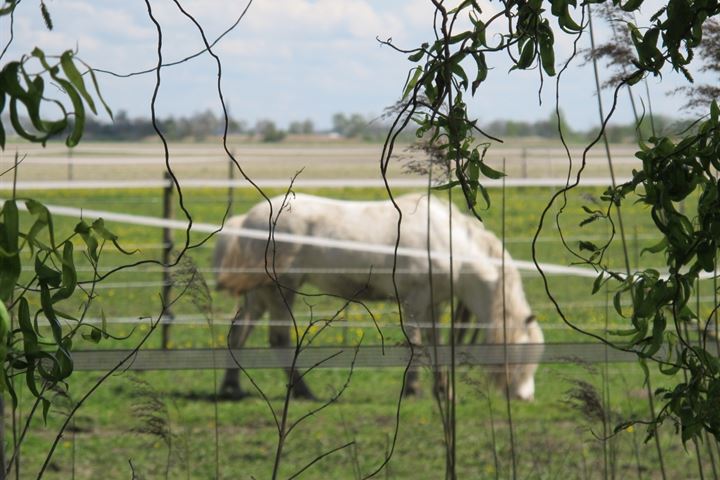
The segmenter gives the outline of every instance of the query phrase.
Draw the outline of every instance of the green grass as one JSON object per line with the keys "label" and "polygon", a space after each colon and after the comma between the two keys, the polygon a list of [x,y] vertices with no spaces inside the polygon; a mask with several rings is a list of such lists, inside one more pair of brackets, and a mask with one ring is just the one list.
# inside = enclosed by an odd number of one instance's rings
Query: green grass
{"label": "green grass", "polygon": [[[272,415],[257,394],[240,402],[219,401],[216,420],[213,402],[206,399],[215,389],[214,373],[209,371],[126,372],[111,377],[78,412],[75,431],[64,435],[45,478],[130,478],[131,462],[140,478],[164,478],[169,446],[155,436],[140,432],[144,424],[137,407],[148,399],[138,395],[136,378],[149,383],[167,409],[172,438],[169,478],[214,478],[216,465],[215,430],[219,436],[218,465],[221,478],[270,478],[277,437]],[[604,444],[616,472],[605,472],[602,422],[579,414],[568,402],[568,393],[578,379],[591,383],[600,395],[604,376],[603,365],[543,364],[538,371],[535,403],[511,402],[519,478],[660,478],[654,443],[644,443],[645,430],[637,425],[633,431],[623,431]],[[359,369],[353,373],[349,387],[337,403],[310,418],[289,437],[279,476],[285,479],[322,453],[351,441],[353,446],[329,456],[306,471],[303,478],[356,478],[358,471],[366,475],[381,464],[394,435],[402,369]],[[458,478],[510,478],[510,443],[505,401],[480,368],[462,368],[458,380]],[[377,478],[443,478],[445,472],[441,421],[430,392],[430,372],[423,373],[424,396],[402,401],[397,445],[388,467]],[[160,282],[162,273],[150,267],[114,274],[100,290],[92,315],[99,315],[100,305],[108,318],[158,315],[160,308],[158,287],[122,288],[121,282]],[[38,192],[33,197],[46,203],[144,215],[161,216],[160,192],[151,190],[107,191]],[[570,321],[600,333],[605,323],[622,324],[622,319],[605,308],[605,292],[590,296],[592,279],[552,276],[549,283]],[[508,189],[506,231],[509,250],[516,259],[531,260],[530,240],[550,193],[547,188]],[[610,427],[629,419],[648,419],[648,409],[641,370],[634,364],[612,364],[606,379],[610,393]],[[63,406],[55,405],[46,426],[36,418],[22,450],[22,478],[34,478],[63,419]],[[527,295],[544,328],[547,342],[580,342],[588,339],[564,326],[549,302],[539,277],[527,276],[523,279]],[[126,246],[140,250],[130,258],[108,251],[102,262],[107,268],[128,261],[159,258],[160,250],[147,246],[161,242],[161,230],[137,226],[107,223]],[[684,450],[671,425],[665,425],[661,434],[668,478],[685,478],[698,476],[694,448]],[[640,206],[624,209],[632,263],[660,266],[663,259],[637,255],[642,248],[654,243],[652,226]],[[608,226],[599,222],[581,230],[583,195],[600,196],[600,188],[572,192],[571,204],[560,223],[575,249],[579,238],[597,240],[607,234]],[[217,190],[187,190],[186,201],[196,222],[219,223],[225,210],[225,193]],[[224,344],[224,328],[217,327],[213,339],[208,326],[179,324],[173,328],[172,348],[205,347]],[[560,245],[556,228],[549,224],[537,244],[540,262],[567,264],[574,260]],[[306,379],[319,397],[327,399],[345,383],[348,371],[316,370]],[[321,337],[321,344],[355,343],[364,334],[364,345],[380,341],[372,328],[332,328]],[[278,410],[283,400],[284,376],[280,371],[259,370],[251,372]],[[75,372],[70,383],[70,396],[76,400],[99,378],[99,373]],[[382,190],[316,190],[311,193],[344,198],[384,198]],[[489,229],[501,232],[500,191],[491,191],[494,207],[483,216]],[[232,315],[235,300],[213,291],[213,309],[217,318]],[[126,341],[102,341],[100,348],[130,348],[148,328],[143,324]],[[240,213],[260,199],[244,189],[236,192],[235,212]],[[198,267],[210,267],[211,248],[199,248],[190,253]],[[301,401],[291,403],[290,419],[296,419],[320,403]],[[198,314],[189,299],[181,299],[174,307],[175,314]],[[249,345],[266,346],[267,329],[257,328]],[[617,269],[623,265],[618,241],[610,252],[610,263]],[[76,220],[56,217],[57,231],[70,232]],[[117,335],[129,335],[132,326],[112,324],[109,331]],[[384,328],[390,344],[402,339],[398,328]],[[707,444],[700,447],[707,478],[711,477]],[[347,315],[349,319],[369,320],[359,308],[353,308]],[[653,373],[653,387],[669,385],[670,380]],[[334,310],[338,302],[322,301],[315,310]],[[21,402],[21,414],[26,415],[32,402],[26,393]],[[157,331],[146,346],[156,349],[161,342]],[[74,348],[96,348],[90,343],[79,339]],[[372,304],[379,311],[387,310],[391,304]],[[717,462],[718,452],[713,441],[710,446]],[[390,324],[394,319],[386,315],[379,320]],[[499,468],[497,472],[493,452],[497,453]],[[12,431],[6,414],[6,431]]]}

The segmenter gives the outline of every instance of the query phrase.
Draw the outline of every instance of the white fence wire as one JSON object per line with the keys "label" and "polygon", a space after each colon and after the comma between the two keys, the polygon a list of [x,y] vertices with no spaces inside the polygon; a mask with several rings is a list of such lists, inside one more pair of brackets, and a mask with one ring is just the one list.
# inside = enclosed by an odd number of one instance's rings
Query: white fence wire
{"label": "white fence wire", "polygon": [[[36,181],[21,181],[16,184],[17,191],[54,190],[90,190],[164,188],[172,186],[170,181],[159,179],[157,180],[131,180],[123,181],[101,180]],[[293,184],[295,188],[381,188],[385,186],[384,182],[380,179],[305,179],[299,178]],[[211,188],[254,188],[250,183],[243,179],[230,180],[226,179],[183,179],[181,183],[183,189]],[[509,188],[518,187],[561,187],[566,185],[566,180],[562,178],[510,178],[505,180],[505,186]],[[427,188],[427,181],[422,179],[390,179],[389,184],[394,188]],[[288,179],[259,179],[254,182],[262,188],[287,188],[289,184]],[[613,184],[609,178],[582,178],[580,185],[588,187],[605,187]],[[502,188],[503,180],[488,180],[482,183],[487,188]],[[7,182],[0,182],[0,190],[12,190],[14,184]],[[630,178],[623,178],[615,180],[619,183],[627,182]]]}

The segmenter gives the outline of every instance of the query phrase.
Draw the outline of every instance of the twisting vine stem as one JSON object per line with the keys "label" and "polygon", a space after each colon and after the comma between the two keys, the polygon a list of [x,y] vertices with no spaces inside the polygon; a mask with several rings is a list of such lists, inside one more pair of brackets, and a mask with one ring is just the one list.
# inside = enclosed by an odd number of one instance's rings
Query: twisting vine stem
{"label": "twisting vine stem", "polygon": [[[690,342],[680,326],[698,316],[688,303],[694,284],[701,271],[713,272],[720,240],[720,198],[715,177],[718,161],[710,154],[720,145],[719,124],[720,109],[713,103],[708,119],[685,133],[679,142],[653,136],[645,143],[640,141],[637,156],[642,163],[631,182],[617,186],[605,131],[608,122],[617,108],[619,91],[669,67],[692,79],[688,67],[703,36],[705,21],[720,14],[720,2],[691,3],[669,0],[642,26],[628,19],[624,21],[634,48],[634,57],[616,84],[611,107],[606,114],[600,104],[601,130],[585,149],[574,180],[553,195],[540,218],[532,246],[533,259],[543,279],[544,286],[559,315],[572,329],[593,337],[611,347],[637,354],[641,358],[655,362],[663,373],[671,376],[683,369],[688,375],[688,382],[680,382],[675,389],[661,390],[662,407],[654,420],[656,425],[669,417],[679,424],[683,442],[698,437],[704,430],[720,438],[720,415],[715,415],[708,406],[720,397],[720,361],[715,354]],[[439,188],[460,187],[469,209],[479,217],[478,198],[483,198],[488,207],[490,202],[480,177],[496,178],[502,176],[483,162],[489,144],[478,144],[474,135],[483,133],[468,113],[463,93],[474,95],[489,73],[486,56],[505,52],[513,64],[512,70],[537,68],[542,86],[543,75],[555,76],[555,33],[548,20],[556,20],[563,34],[581,35],[593,20],[576,22],[570,9],[582,12],[597,1],[504,1],[502,12],[488,17],[475,0],[461,1],[450,10],[442,0],[430,0],[434,8],[433,22],[435,39],[414,49],[399,48],[385,41],[417,64],[409,71],[403,92],[403,103],[387,137],[386,148],[411,119],[417,125],[416,134],[444,151],[446,159],[454,164],[454,179]],[[586,224],[603,219],[612,227],[609,242],[599,247],[590,242],[581,242],[579,252],[563,242],[571,253],[600,272],[593,286],[593,294],[608,281],[615,282],[613,299],[617,313],[628,320],[630,330],[623,336],[606,339],[586,331],[569,321],[553,294],[538,261],[536,243],[551,207],[562,197],[561,213],[567,203],[567,193],[579,185],[588,152],[600,139],[605,143],[612,183],[601,199],[608,206],[603,210],[587,209]],[[664,254],[670,275],[665,277],[653,269],[631,271],[621,206],[630,196],[649,207],[654,224],[666,239],[644,251]],[[624,273],[608,269],[604,259],[615,233],[612,211],[617,219],[624,260]],[[686,200],[700,190],[694,218],[676,209],[674,203]],[[642,0],[613,1],[613,9],[633,13],[639,10]],[[491,45],[487,40],[488,27],[499,18],[507,23]],[[632,309],[626,313],[619,307],[624,296],[629,296]],[[469,20],[469,27],[454,30],[461,15]],[[474,60],[475,68],[466,67],[463,60]],[[387,149],[383,151],[383,166],[389,158]],[[476,75],[471,83],[468,73],[472,69]]]}

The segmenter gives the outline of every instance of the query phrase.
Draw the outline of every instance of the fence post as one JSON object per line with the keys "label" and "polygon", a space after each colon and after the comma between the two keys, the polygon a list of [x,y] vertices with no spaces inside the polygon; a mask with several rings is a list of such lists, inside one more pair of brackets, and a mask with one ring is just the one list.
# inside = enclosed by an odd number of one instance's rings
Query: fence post
{"label": "fence post", "polygon": [[[171,261],[171,255],[173,247],[173,239],[172,230],[168,227],[164,227],[162,235],[162,252],[163,274],[163,282],[161,296],[163,304],[166,305],[170,302],[171,282],[171,277],[168,266]],[[162,214],[164,219],[171,219],[173,210],[172,206],[173,196],[173,184],[169,172],[165,171],[163,177],[165,181],[165,185],[163,188],[163,210]],[[167,349],[169,340],[170,330],[170,323],[174,317],[170,309],[166,307],[162,320],[162,349]]]}
{"label": "fence post", "polygon": [[74,176],[73,165],[73,149],[69,148],[68,150],[67,159],[67,177],[68,181],[72,181]]}
{"label": "fence post", "polygon": [[231,156],[228,157],[228,180],[229,180],[227,196],[228,195],[227,201],[228,203],[228,215],[232,215],[232,211],[234,202],[234,185],[233,187],[235,164],[233,160],[235,156],[235,152],[234,148],[231,152]]}
{"label": "fence post", "polygon": [[522,162],[521,166],[522,170],[522,178],[527,178],[528,173],[527,170],[527,148],[523,147],[521,156]]}

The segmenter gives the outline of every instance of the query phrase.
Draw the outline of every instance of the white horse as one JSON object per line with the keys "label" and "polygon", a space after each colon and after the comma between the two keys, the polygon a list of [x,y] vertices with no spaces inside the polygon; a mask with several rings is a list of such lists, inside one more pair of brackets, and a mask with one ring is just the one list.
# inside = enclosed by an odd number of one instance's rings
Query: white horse
{"label": "white horse", "polygon": [[[245,304],[239,308],[229,335],[229,347],[241,348],[256,322],[267,310],[272,319],[291,321],[289,308],[301,284],[311,283],[323,292],[351,300],[383,300],[396,298],[391,274],[372,273],[392,269],[397,229],[397,211],[389,201],[343,201],[302,194],[287,196],[272,198],[275,242],[267,246],[267,237],[270,208],[266,201],[256,204],[246,215],[231,218],[226,224],[229,229],[242,229],[255,235],[221,235],[215,250],[214,263],[218,270],[217,287],[246,298]],[[451,279],[450,256],[450,208],[447,203],[428,195],[410,194],[397,198],[396,202],[402,212],[396,281],[398,296],[410,342],[418,346],[421,342],[419,325],[438,318],[439,308],[450,300],[452,279],[455,295],[461,304],[481,322],[489,325],[486,343],[503,343],[503,332],[507,330],[507,343],[544,343],[542,332],[525,298],[519,272],[498,238],[483,228],[481,224],[452,207],[452,234],[453,266]],[[511,396],[528,400],[533,398],[535,365],[510,365],[508,375],[496,373],[492,376],[502,385],[506,380]],[[242,396],[237,368],[226,371],[221,393],[228,396]],[[290,329],[286,326],[270,326],[270,345],[290,346]],[[296,396],[313,397],[301,376],[296,372],[288,372]],[[408,372],[405,393],[416,393],[418,389],[417,370]],[[429,279],[428,250],[432,269],[432,293]],[[265,265],[278,276],[274,280],[265,271]],[[504,254],[505,258],[504,273],[499,265]]]}

